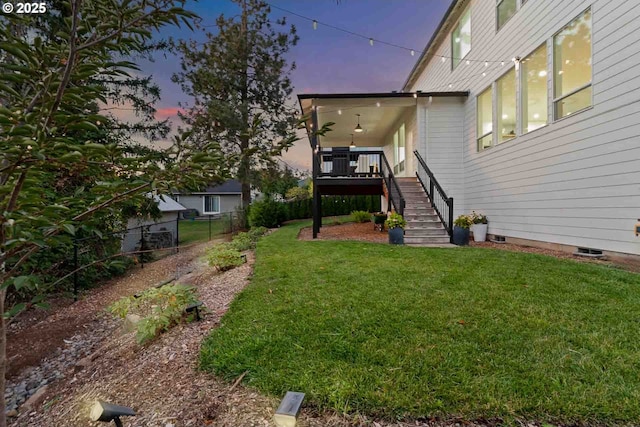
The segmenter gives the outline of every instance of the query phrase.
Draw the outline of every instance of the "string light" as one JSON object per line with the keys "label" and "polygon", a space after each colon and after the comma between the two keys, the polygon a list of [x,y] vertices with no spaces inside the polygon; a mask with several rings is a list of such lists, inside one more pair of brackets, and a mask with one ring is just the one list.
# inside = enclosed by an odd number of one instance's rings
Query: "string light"
{"label": "string light", "polygon": [[380,102],[376,102],[376,107],[380,107],[381,106]]}
{"label": "string light", "polygon": [[441,57],[441,62],[445,63],[444,62],[446,61],[446,57],[444,56]]}
{"label": "string light", "polygon": [[487,67],[488,67],[489,63],[488,65],[488,62],[485,61],[484,66]]}
{"label": "string light", "polygon": [[374,44],[374,40],[373,38],[369,38],[369,43],[372,47]]}
{"label": "string light", "polygon": [[410,52],[411,56],[415,56],[415,52],[412,48]]}
{"label": "string light", "polygon": [[470,63],[470,61],[468,60],[466,60],[466,65],[469,65]]}
{"label": "string light", "polygon": [[313,20],[313,29],[316,30],[317,30],[318,22],[315,20]]}

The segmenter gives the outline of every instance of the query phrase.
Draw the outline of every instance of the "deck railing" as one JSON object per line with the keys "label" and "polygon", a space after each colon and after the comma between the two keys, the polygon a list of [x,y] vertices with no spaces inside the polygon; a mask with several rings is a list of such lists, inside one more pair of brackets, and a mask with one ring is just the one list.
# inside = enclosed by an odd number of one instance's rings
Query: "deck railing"
{"label": "deck railing", "polygon": [[449,235],[452,236],[453,224],[453,198],[447,196],[445,192],[424,160],[417,151],[413,151],[417,161],[416,175],[426,193],[431,201],[432,206],[438,215]]}
{"label": "deck railing", "polygon": [[404,198],[390,166],[383,151],[379,150],[357,151],[352,151],[347,147],[337,147],[329,151],[323,150],[319,151],[315,157],[319,171],[317,175],[318,178],[329,177],[364,178],[373,177],[382,178],[387,191],[388,196],[389,208],[392,206],[394,210],[402,215],[404,214],[405,202]]}

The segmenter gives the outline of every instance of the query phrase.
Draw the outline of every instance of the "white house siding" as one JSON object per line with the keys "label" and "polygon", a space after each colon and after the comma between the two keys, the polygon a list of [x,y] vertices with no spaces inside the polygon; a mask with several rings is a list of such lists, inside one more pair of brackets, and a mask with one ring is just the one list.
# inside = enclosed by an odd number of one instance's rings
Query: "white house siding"
{"label": "white house siding", "polygon": [[426,125],[422,130],[426,136],[426,146],[421,155],[448,196],[454,198],[454,216],[464,213],[464,180],[463,145],[465,113],[464,103],[467,98],[449,97],[432,97],[432,101],[426,106]]}
{"label": "white house siding", "polygon": [[[209,215],[204,213],[204,195],[200,194],[190,194],[188,195],[179,195],[178,198],[180,204],[189,209],[196,209],[200,216]],[[220,197],[220,213],[234,212],[242,206],[242,202],[241,195],[237,194],[214,194]]]}
{"label": "white house siding", "polygon": [[[513,237],[636,254],[640,254],[640,240],[631,232],[640,213],[640,62],[640,9],[636,1],[614,0],[528,0],[496,34],[495,1],[471,0],[472,49],[467,58],[507,60],[504,67],[494,64],[487,68],[480,62],[467,65],[463,61],[452,73],[450,59],[443,63],[437,57],[432,59],[410,90],[435,91],[469,91],[470,95],[465,104],[463,151],[464,185],[464,211],[482,211],[490,217],[490,233]],[[518,56],[524,58],[542,44],[547,43],[550,64],[552,57],[551,36],[590,6],[592,11],[593,107],[553,123],[551,103],[549,101],[549,125],[479,153],[476,148],[476,97],[513,65],[507,59]],[[437,48],[436,54],[450,56],[450,29],[449,34]],[[551,67],[549,68],[549,99],[552,95]],[[486,77],[479,76],[486,69]]]}
{"label": "white house siding", "polygon": [[405,170],[396,176],[403,177],[415,176],[414,157],[413,152],[418,140],[418,135],[416,119],[416,108],[412,107],[407,109],[393,125],[383,140],[385,144],[382,149],[392,169],[394,166],[393,137],[395,133],[404,122],[405,125]]}

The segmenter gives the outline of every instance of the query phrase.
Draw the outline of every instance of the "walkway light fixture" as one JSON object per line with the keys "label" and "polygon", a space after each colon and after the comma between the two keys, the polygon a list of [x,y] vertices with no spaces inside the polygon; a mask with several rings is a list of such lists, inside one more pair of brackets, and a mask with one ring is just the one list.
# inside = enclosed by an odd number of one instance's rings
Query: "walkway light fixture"
{"label": "walkway light fixture", "polygon": [[117,427],[123,427],[120,417],[125,416],[135,416],[136,414],[132,408],[112,404],[100,401],[96,401],[91,409],[90,416],[91,421],[109,422],[113,421]]}
{"label": "walkway light fixture", "polygon": [[360,114],[356,114],[357,118],[358,117],[357,121],[357,125],[354,130],[354,132],[359,133],[363,132],[363,128],[361,126],[359,122]]}

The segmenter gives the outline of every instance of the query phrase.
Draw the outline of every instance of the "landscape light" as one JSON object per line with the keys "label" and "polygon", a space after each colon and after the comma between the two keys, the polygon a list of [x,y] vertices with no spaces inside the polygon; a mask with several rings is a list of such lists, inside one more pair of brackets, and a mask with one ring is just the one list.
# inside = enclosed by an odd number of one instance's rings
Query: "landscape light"
{"label": "landscape light", "polygon": [[100,401],[96,401],[91,409],[90,416],[91,421],[109,422],[113,421],[117,427],[123,427],[120,417],[125,416],[135,416],[136,414],[132,408],[112,404]]}

